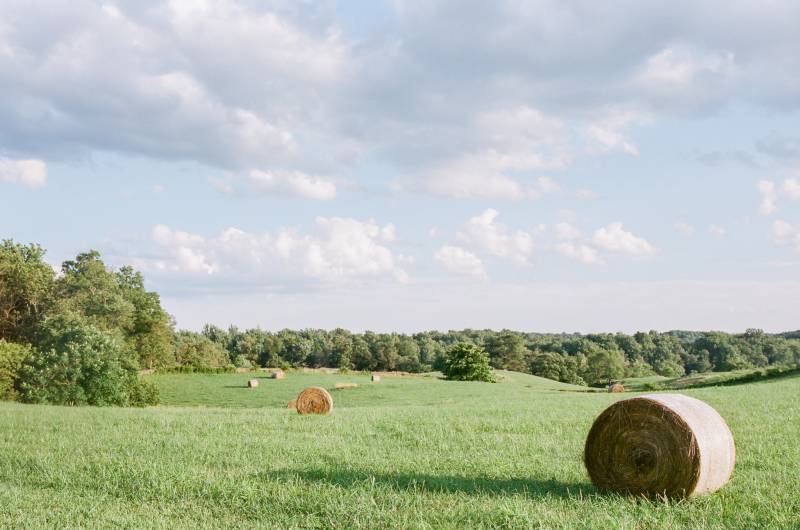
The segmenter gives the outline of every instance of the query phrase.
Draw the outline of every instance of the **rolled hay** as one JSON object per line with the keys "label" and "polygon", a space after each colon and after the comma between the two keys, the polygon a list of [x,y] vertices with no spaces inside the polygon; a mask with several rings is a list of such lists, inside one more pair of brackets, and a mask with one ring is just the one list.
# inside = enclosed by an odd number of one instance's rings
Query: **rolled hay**
{"label": "rolled hay", "polygon": [[376,383],[380,382],[381,378],[380,375],[376,374],[372,374],[371,377],[371,382]]}
{"label": "rolled hay", "polygon": [[611,393],[623,393],[626,391],[625,390],[624,386],[620,383],[615,383],[608,386],[608,392]]}
{"label": "rolled hay", "polygon": [[357,388],[359,384],[353,383],[336,383],[335,385],[335,389],[341,390],[342,389],[348,389]]}
{"label": "rolled hay", "polygon": [[271,378],[274,379],[282,379],[285,377],[285,373],[281,370],[276,370],[278,371],[273,371],[271,374]]}
{"label": "rolled hay", "polygon": [[613,404],[598,416],[591,428],[585,444],[584,462],[592,482],[601,490],[636,495],[678,497],[687,497],[716,491],[728,482],[735,464],[735,446],[733,437],[725,421],[711,406],[697,399],[678,394],[652,394],[626,399]]}
{"label": "rolled hay", "polygon": [[297,400],[295,399],[293,399],[288,402],[287,408],[291,409],[295,409],[296,407]]}
{"label": "rolled hay", "polygon": [[318,387],[310,387],[305,389],[301,392],[296,400],[295,407],[299,414],[328,414],[332,411],[333,405],[333,399],[329,393],[324,388]]}
{"label": "rolled hay", "polygon": [[252,380],[248,380],[247,384],[248,388],[254,388],[258,387],[259,383],[260,382],[256,379],[250,379]]}

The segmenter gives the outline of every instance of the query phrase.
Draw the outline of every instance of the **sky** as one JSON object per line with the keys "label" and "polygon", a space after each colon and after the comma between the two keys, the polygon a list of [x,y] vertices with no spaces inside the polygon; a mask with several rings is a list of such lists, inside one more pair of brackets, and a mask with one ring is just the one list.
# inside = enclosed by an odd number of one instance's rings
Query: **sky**
{"label": "sky", "polygon": [[410,332],[429,329],[489,328],[549,332],[699,329],[780,331],[800,328],[800,5],[792,0],[640,2],[432,0],[363,1],[149,0],[0,0],[0,237],[42,244],[53,267],[81,252],[96,248],[110,266],[134,265],[183,329],[200,329],[204,323],[268,329],[317,327]]}

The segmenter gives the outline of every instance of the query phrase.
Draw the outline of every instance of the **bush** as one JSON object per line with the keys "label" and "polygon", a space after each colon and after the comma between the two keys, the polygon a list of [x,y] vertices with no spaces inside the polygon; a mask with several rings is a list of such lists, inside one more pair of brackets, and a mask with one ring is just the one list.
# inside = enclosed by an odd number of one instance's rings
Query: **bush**
{"label": "bush", "polygon": [[456,344],[450,348],[444,361],[443,372],[446,378],[450,380],[494,382],[494,378],[490,367],[488,354],[481,348],[473,344],[466,342],[462,342]]}
{"label": "bush", "polygon": [[25,361],[32,353],[30,346],[8,342],[0,339],[0,400],[13,400],[17,398],[17,393],[15,388],[19,371]]}
{"label": "bush", "polygon": [[97,328],[80,317],[67,314],[48,319],[43,323],[39,344],[41,349],[34,350],[24,363],[19,372],[18,385],[22,400],[31,403],[48,403],[62,405],[127,406],[133,402],[151,404],[156,397],[154,390],[138,378],[138,366],[129,358],[130,354],[117,338]]}

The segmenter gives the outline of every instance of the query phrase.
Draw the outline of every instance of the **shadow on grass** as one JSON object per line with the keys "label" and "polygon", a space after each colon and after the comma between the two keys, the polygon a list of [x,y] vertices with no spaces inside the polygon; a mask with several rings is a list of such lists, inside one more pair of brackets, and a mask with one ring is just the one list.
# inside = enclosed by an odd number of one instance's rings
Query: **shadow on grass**
{"label": "shadow on grass", "polygon": [[316,482],[348,488],[352,488],[363,484],[375,484],[401,491],[411,491],[453,493],[464,493],[472,495],[493,495],[498,496],[521,495],[532,498],[553,497],[573,498],[596,494],[597,490],[588,483],[567,483],[554,480],[544,480],[532,478],[512,478],[504,479],[484,477],[465,477],[408,473],[389,474],[371,473],[365,471],[323,470],[295,471],[286,470],[257,473],[257,478],[273,480],[290,480],[297,479],[308,482]]}

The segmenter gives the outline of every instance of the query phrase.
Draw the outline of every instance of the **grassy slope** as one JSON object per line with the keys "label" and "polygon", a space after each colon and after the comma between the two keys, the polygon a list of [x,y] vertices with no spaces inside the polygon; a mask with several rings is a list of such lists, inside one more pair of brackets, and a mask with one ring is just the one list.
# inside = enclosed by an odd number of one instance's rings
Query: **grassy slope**
{"label": "grassy slope", "polygon": [[[432,378],[386,378],[378,385],[368,385],[366,377],[290,373],[284,381],[264,380],[257,390],[240,389],[248,374],[156,376],[168,403],[222,405],[208,408],[165,406],[145,410],[65,408],[0,403],[0,527],[100,526],[166,528],[240,527],[397,528],[453,527],[676,528],[788,528],[797,523],[800,509],[799,377],[730,387],[689,390],[685,392],[710,402],[727,418],[737,440],[738,460],[733,482],[717,494],[684,502],[655,502],[597,494],[587,480],[580,460],[584,438],[594,417],[620,395],[560,392],[552,383],[514,373],[510,382],[492,384],[443,382]],[[337,381],[366,382],[357,389],[334,392],[335,411],[328,417],[302,417],[282,407],[301,387],[314,384],[330,387]]]}

